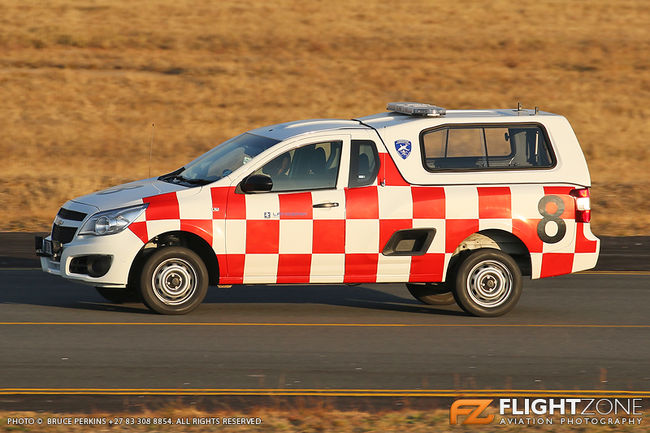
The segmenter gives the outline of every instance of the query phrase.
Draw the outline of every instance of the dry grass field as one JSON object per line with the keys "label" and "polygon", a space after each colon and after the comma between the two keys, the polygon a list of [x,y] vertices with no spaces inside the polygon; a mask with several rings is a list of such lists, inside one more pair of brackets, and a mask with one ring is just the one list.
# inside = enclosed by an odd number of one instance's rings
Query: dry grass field
{"label": "dry grass field", "polygon": [[227,138],[254,127],[295,119],[326,117],[349,118],[382,111],[389,100],[415,100],[455,108],[515,107],[519,100],[524,106],[564,114],[572,123],[590,164],[593,183],[593,227],[596,234],[619,235],[650,234],[650,173],[650,3],[646,0],[599,0],[566,2],[561,0],[427,1],[249,1],[153,0],[145,2],[122,0],[0,0],[0,203],[3,209],[0,230],[47,230],[58,208],[69,198],[148,175],[149,139],[156,123],[151,175],[171,171]]}

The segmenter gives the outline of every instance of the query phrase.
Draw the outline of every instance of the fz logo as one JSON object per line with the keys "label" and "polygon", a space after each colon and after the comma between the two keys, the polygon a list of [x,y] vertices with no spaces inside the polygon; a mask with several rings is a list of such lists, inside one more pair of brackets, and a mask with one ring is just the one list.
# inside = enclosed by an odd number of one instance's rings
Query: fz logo
{"label": "fz logo", "polygon": [[395,143],[395,147],[398,153],[402,159],[405,159],[410,155],[412,146],[410,141],[406,140],[396,140]]}
{"label": "fz logo", "polygon": [[460,423],[466,425],[479,424],[490,424],[494,419],[494,413],[483,417],[480,416],[485,409],[489,407],[493,400],[491,399],[460,399],[455,401],[454,401],[450,409],[450,424],[454,425],[458,423],[458,415],[467,415],[467,418]]}
{"label": "fz logo", "polygon": [[271,218],[271,212],[264,212],[264,218],[266,219]]}

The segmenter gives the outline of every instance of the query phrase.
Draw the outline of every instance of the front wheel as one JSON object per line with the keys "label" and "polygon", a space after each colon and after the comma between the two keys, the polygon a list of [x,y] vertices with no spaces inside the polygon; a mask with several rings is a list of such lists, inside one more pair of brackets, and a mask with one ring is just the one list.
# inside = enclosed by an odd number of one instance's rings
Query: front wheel
{"label": "front wheel", "polygon": [[200,257],[191,250],[183,247],[165,247],[155,252],[148,257],[143,266],[140,281],[140,288],[143,301],[148,308],[160,314],[185,314],[195,309],[203,300],[207,294],[208,282],[208,274],[206,266]]}
{"label": "front wheel", "polygon": [[457,270],[454,294],[457,302],[464,311],[476,316],[491,317],[503,315],[512,309],[518,301],[522,291],[522,276],[518,266],[512,257],[496,249],[480,249],[472,253],[461,262]]}

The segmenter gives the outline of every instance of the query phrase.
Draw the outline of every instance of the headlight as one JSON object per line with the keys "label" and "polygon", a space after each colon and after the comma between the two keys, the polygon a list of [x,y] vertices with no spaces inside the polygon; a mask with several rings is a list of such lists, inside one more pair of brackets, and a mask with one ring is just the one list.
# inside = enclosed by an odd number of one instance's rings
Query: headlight
{"label": "headlight", "polygon": [[118,233],[124,230],[130,224],[138,218],[147,207],[148,203],[139,205],[106,211],[97,213],[91,216],[82,227],[79,233],[81,235],[87,234],[100,236]]}

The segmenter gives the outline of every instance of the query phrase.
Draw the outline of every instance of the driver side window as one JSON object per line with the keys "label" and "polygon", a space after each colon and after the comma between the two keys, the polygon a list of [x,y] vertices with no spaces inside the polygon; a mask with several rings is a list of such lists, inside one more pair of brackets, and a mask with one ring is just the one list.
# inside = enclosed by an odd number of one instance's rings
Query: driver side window
{"label": "driver side window", "polygon": [[274,184],[270,192],[280,192],[336,188],[342,147],[342,141],[331,141],[306,145],[282,154],[272,160],[256,171],[254,174],[263,174],[269,176]]}

